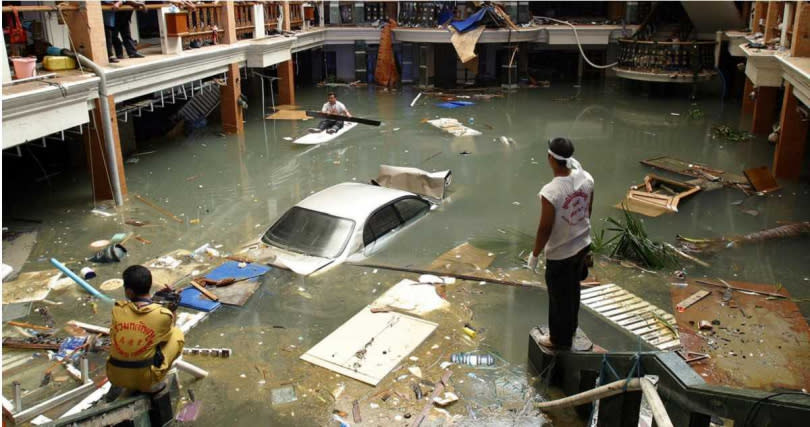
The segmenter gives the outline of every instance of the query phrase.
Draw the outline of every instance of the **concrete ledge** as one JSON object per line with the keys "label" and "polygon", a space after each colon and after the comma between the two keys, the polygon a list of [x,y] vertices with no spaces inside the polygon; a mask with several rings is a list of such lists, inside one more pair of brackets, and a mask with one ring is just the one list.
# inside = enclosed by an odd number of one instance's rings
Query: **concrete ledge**
{"label": "concrete ledge", "polygon": [[39,83],[43,87],[36,89],[16,94],[4,95],[2,101],[2,113],[3,133],[2,148],[7,149],[23,143],[41,138],[50,134],[89,122],[88,102],[98,97],[97,88],[99,78],[94,76],[81,81],[62,83],[64,94],[60,88]]}
{"label": "concrete ledge", "polygon": [[326,29],[321,28],[313,30],[296,33],[292,47],[291,53],[294,53],[321,46],[324,44],[328,36],[328,30]]}
{"label": "concrete ledge", "polygon": [[793,94],[804,104],[810,107],[810,58],[790,57],[780,57],[778,59],[782,68],[784,79],[792,85],[794,89]]}
{"label": "concrete ledge", "polygon": [[729,54],[734,57],[744,57],[745,53],[740,47],[743,43],[747,43],[746,37],[747,33],[745,33],[738,31],[728,31],[724,33],[729,42],[728,47]]}
{"label": "concrete ledge", "polygon": [[774,87],[779,87],[782,83],[782,68],[777,58],[778,54],[774,50],[758,49],[753,49],[748,47],[743,44],[738,45],[748,59],[746,64],[745,73],[755,86]]}
{"label": "concrete ledge", "polygon": [[297,40],[296,38],[291,38],[276,36],[257,40],[254,41],[247,46],[246,58],[248,67],[257,68],[262,68],[277,64],[291,59],[291,50]]}
{"label": "concrete ledge", "polygon": [[715,77],[718,74],[715,72],[699,72],[696,79],[691,73],[686,74],[673,72],[669,73],[663,72],[658,73],[637,71],[618,67],[614,67],[612,71],[615,71],[617,77],[634,80],[643,81],[667,83],[688,83],[708,81]]}
{"label": "concrete ledge", "polygon": [[[372,27],[328,27],[326,30],[326,34],[324,40],[324,44],[328,45],[335,44],[352,44],[356,41],[364,41],[370,44],[378,44],[380,39],[380,30]],[[396,29],[393,31],[396,33]],[[395,36],[395,41],[397,41]]]}
{"label": "concrete ledge", "polygon": [[241,42],[225,46],[212,46],[184,52],[178,55],[162,55],[158,59],[120,69],[107,68],[108,93],[115,96],[116,103],[211,76],[226,72],[228,64],[245,62],[247,48],[251,42]]}

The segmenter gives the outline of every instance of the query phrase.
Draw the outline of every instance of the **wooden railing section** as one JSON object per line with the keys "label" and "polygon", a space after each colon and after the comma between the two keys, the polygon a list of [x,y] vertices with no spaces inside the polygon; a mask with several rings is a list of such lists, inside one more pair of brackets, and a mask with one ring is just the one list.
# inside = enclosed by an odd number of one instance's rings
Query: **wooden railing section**
{"label": "wooden railing section", "polygon": [[254,22],[253,3],[251,2],[238,2],[234,4],[234,12],[236,24],[236,35],[239,40],[252,38],[255,30]]}
{"label": "wooden railing section", "polygon": [[278,21],[280,14],[280,5],[275,2],[265,2],[263,5],[264,9],[264,13],[266,33],[269,34],[273,32],[277,29]]}
{"label": "wooden railing section", "polygon": [[290,23],[291,29],[303,29],[303,2],[289,2],[290,18]]}
{"label": "wooden railing section", "polygon": [[209,43],[216,44],[220,42],[224,31],[220,21],[220,9],[221,5],[212,3],[205,3],[201,4],[197,4],[195,9],[186,12],[188,16],[188,32],[179,35],[183,38],[184,49],[192,43],[197,42],[203,45]]}

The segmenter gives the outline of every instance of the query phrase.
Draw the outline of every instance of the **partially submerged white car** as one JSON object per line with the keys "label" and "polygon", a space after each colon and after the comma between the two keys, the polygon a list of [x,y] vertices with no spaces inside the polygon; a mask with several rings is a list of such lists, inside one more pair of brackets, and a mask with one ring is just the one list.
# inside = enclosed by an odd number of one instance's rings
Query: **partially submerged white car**
{"label": "partially submerged white car", "polygon": [[260,240],[242,251],[258,262],[263,262],[304,275],[324,271],[345,261],[359,261],[382,249],[393,237],[429,212],[434,207],[432,203],[416,194],[395,189],[359,183],[348,182],[332,186],[308,197],[289,209],[261,236]]}

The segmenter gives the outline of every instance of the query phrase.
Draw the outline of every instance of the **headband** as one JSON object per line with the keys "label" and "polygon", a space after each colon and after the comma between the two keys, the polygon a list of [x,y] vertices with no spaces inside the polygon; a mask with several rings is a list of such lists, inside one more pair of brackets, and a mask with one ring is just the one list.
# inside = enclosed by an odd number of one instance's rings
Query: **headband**
{"label": "headband", "polygon": [[567,158],[562,156],[555,153],[550,149],[548,149],[548,154],[552,156],[554,159],[566,162],[566,167],[569,169],[582,169],[580,164],[575,158],[571,157]]}

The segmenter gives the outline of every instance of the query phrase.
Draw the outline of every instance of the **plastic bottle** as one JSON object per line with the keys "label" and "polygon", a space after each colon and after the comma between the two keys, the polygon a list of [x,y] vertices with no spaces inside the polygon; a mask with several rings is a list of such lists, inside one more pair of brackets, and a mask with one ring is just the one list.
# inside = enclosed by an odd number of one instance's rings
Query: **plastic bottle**
{"label": "plastic bottle", "polygon": [[493,356],[489,354],[467,353],[460,352],[462,353],[455,353],[451,355],[451,362],[461,365],[461,364],[471,366],[492,366],[495,361]]}

